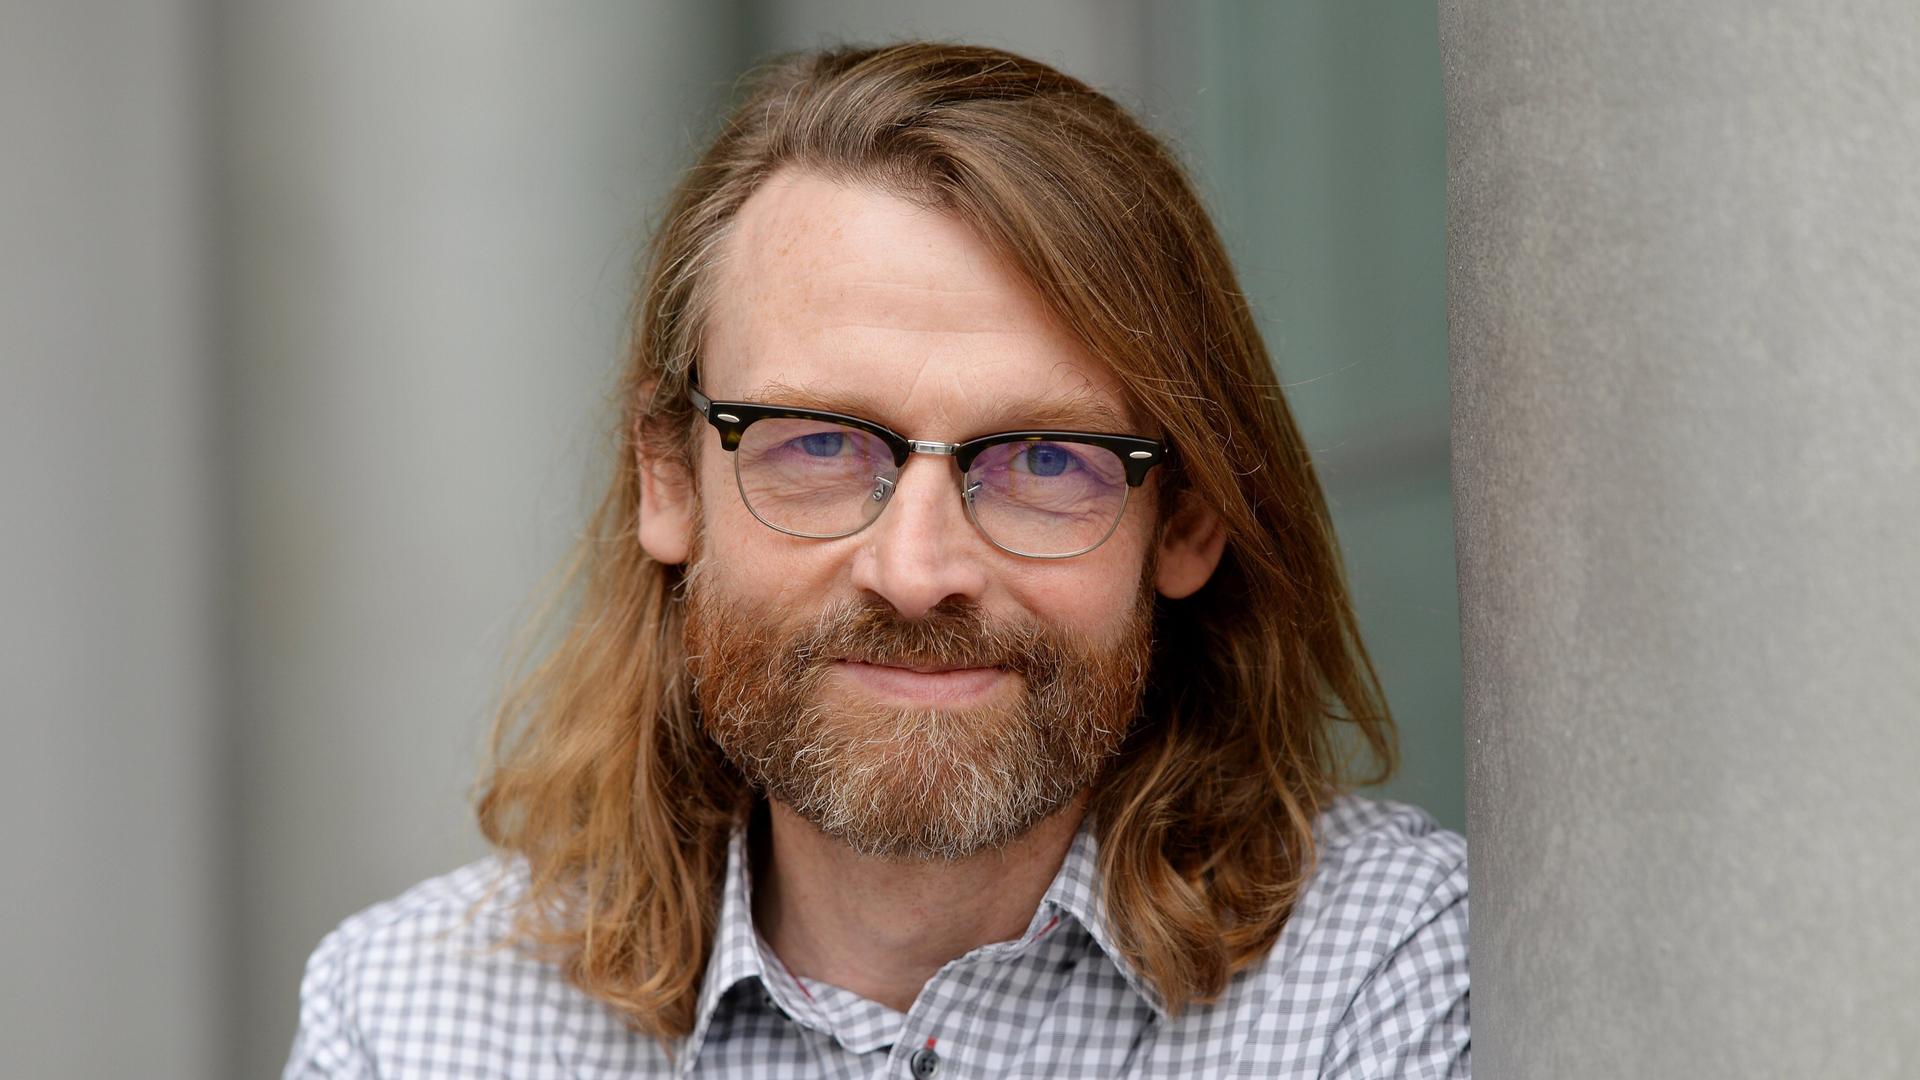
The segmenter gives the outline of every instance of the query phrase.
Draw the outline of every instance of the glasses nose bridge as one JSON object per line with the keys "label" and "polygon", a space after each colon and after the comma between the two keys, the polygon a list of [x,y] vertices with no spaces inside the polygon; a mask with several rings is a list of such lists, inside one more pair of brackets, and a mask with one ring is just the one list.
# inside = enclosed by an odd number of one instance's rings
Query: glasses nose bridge
{"label": "glasses nose bridge", "polygon": [[[891,477],[879,476],[872,497],[879,505],[861,532],[893,534],[905,527],[914,538],[913,546],[924,548],[929,543],[943,549],[952,538],[947,499],[957,495],[961,504],[957,509],[966,520],[961,527],[972,533],[979,532],[968,498],[966,475],[949,468],[945,477],[925,476],[920,485],[933,484],[932,489],[910,497],[911,508],[895,508],[894,504],[901,501],[902,487],[914,453],[954,460],[956,444],[907,439],[910,450],[905,464],[896,467]],[[917,520],[911,526],[900,519],[902,509]],[[933,472],[941,467],[929,462],[930,467],[920,471]],[[939,488],[950,484],[951,495]],[[918,520],[930,513],[933,519]],[[946,539],[929,541],[933,536]]]}
{"label": "glasses nose bridge", "polygon": [[[881,477],[877,494],[884,503],[891,504],[901,478],[913,455],[918,454],[947,457],[958,465],[956,454],[960,444],[926,440],[902,439],[907,451],[901,463],[896,465],[893,478]],[[964,502],[966,494],[966,478],[963,472],[957,479],[959,491]]]}
{"label": "glasses nose bridge", "polygon": [[960,444],[925,440],[910,440],[905,440],[910,453],[915,453],[946,456],[953,457],[956,453]]}

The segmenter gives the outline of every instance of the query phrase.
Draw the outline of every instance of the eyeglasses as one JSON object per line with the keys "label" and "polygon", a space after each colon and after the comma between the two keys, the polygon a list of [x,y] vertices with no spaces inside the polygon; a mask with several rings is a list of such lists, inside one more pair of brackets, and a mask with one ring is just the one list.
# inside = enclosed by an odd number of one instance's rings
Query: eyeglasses
{"label": "eyeglasses", "polygon": [[1170,452],[1163,442],[1139,437],[1067,431],[1008,431],[957,443],[910,440],[877,423],[845,414],[748,402],[716,401],[689,385],[690,401],[719,433],[724,450],[732,453],[738,487],[749,513],[768,527],[796,537],[830,539],[855,534],[876,520],[888,502],[910,453],[951,456],[963,474],[961,492],[968,517],[992,544],[1011,553],[1034,558],[1065,558],[1089,552],[1110,537],[1119,524],[1131,488],[1140,486]]}

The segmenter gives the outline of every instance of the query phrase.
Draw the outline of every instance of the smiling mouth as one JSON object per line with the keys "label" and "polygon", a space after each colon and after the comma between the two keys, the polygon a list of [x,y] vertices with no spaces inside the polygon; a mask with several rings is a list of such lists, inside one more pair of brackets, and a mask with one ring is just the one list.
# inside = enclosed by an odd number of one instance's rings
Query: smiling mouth
{"label": "smiling mouth", "polygon": [[892,668],[898,670],[922,674],[935,674],[962,671],[995,669],[996,665],[938,665],[904,664],[881,661],[862,661],[848,660],[849,663],[861,663],[871,666]]}
{"label": "smiling mouth", "polygon": [[872,692],[892,697],[928,702],[959,702],[984,696],[992,692],[1010,673],[1006,668],[997,666],[961,666],[942,664],[892,662],[844,658],[835,662],[835,668],[851,681]]}
{"label": "smiling mouth", "polygon": [[915,661],[887,658],[853,656],[834,657],[835,662],[885,668],[924,674],[933,674],[960,671],[1003,669],[1007,665],[980,663],[950,663]]}

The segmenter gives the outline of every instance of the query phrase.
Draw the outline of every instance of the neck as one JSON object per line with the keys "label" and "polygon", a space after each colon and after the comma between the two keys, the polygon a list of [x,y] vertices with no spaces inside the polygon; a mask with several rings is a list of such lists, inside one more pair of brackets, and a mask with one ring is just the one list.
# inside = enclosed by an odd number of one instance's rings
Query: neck
{"label": "neck", "polygon": [[1085,812],[1084,793],[1008,845],[961,860],[888,860],[863,855],[825,834],[778,802],[769,799],[770,841],[753,862],[752,916],[762,937],[792,973],[851,991],[906,1013],[925,984],[944,964],[982,945],[1015,939],[1024,931],[1063,861]]}

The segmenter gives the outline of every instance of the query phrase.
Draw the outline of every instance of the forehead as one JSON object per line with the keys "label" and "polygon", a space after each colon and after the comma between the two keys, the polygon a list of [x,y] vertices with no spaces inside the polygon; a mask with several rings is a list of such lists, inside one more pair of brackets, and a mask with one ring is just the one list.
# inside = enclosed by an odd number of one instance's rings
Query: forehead
{"label": "forehead", "polygon": [[790,170],[771,178],[743,205],[722,248],[711,322],[702,349],[703,387],[714,397],[809,405],[860,414],[910,431],[914,437],[958,439],[1010,426],[1065,426],[1108,431],[1135,430],[1114,374],[1053,319],[1040,297],[960,220],[866,185],[842,183]]}

